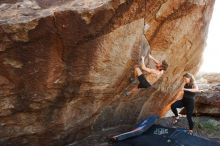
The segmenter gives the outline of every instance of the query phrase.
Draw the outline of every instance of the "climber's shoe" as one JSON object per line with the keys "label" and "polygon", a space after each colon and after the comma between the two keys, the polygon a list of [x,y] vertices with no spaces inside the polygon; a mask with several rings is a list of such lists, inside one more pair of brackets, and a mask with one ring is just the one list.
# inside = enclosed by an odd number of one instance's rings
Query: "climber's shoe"
{"label": "climber's shoe", "polygon": [[187,133],[191,135],[193,135],[193,130],[188,130],[188,132]]}
{"label": "climber's shoe", "polygon": [[179,122],[180,119],[174,116],[172,120],[172,124],[175,125]]}

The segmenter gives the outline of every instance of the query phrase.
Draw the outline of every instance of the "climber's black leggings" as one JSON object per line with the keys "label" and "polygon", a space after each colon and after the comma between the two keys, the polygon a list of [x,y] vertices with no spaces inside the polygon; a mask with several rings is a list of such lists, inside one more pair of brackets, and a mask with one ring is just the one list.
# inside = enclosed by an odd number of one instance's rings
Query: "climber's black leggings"
{"label": "climber's black leggings", "polygon": [[194,124],[192,120],[192,116],[194,108],[194,99],[189,97],[183,97],[183,99],[181,100],[179,100],[175,102],[171,105],[171,109],[173,113],[174,113],[177,118],[178,114],[177,108],[180,108],[185,107],[186,111],[187,121],[188,119],[189,129],[192,130],[194,125]]}

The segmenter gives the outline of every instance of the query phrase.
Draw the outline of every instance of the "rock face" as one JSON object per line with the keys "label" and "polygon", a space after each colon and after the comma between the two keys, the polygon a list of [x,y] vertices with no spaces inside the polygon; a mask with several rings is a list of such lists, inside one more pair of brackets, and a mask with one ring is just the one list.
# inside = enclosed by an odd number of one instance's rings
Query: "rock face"
{"label": "rock face", "polygon": [[202,93],[198,94],[198,95],[196,98],[196,108],[195,110],[196,114],[201,115],[218,116],[220,116],[220,75],[216,73],[214,74],[208,74],[202,75],[199,80],[200,84],[200,88],[204,90],[206,92]]}
{"label": "rock face", "polygon": [[[196,73],[198,69],[206,38],[207,31],[213,8],[214,0],[113,0],[98,0],[94,1],[78,0],[29,0],[2,0],[0,4],[0,101],[0,145],[63,145],[86,137],[93,131],[122,124],[132,124],[149,114],[158,114],[163,115],[168,110],[169,106],[181,84],[181,77],[186,72]],[[149,44],[155,58],[166,59],[169,64],[169,69],[161,79],[151,89],[143,90],[138,94],[127,97],[123,96],[124,90],[133,86],[128,80],[132,73],[133,66],[138,63],[143,46]],[[153,63],[148,61],[149,67]]]}
{"label": "rock face", "polygon": [[196,101],[196,107],[195,112],[198,114],[203,115],[216,116],[220,116],[220,86],[212,86],[209,90],[204,93],[201,94],[197,96]]}
{"label": "rock face", "polygon": [[202,81],[208,84],[220,84],[220,73],[208,73],[201,75],[200,79],[201,81],[202,84]]}

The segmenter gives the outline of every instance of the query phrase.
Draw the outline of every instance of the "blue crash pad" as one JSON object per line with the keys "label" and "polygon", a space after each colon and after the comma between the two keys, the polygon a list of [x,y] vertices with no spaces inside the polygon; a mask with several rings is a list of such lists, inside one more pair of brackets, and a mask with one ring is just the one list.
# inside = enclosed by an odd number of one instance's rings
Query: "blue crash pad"
{"label": "blue crash pad", "polygon": [[114,136],[113,135],[113,139],[117,140],[115,141],[120,141],[133,137],[137,136],[142,134],[147,130],[154,124],[158,121],[159,117],[160,116],[153,115],[155,116],[150,116],[142,121],[134,127],[134,130],[124,133]]}
{"label": "blue crash pad", "polygon": [[165,127],[160,125],[153,125],[146,131],[141,135],[134,137],[121,141],[119,141],[112,145],[113,146],[220,146],[220,144],[216,142],[201,137],[188,134],[186,129],[181,129]]}

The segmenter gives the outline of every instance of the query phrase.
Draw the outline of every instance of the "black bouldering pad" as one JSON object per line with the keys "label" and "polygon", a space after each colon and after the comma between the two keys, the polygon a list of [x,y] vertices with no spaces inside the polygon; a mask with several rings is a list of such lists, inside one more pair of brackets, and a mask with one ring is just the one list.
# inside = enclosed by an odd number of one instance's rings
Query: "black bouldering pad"
{"label": "black bouldering pad", "polygon": [[150,129],[146,131],[141,135],[131,138],[124,140],[125,141],[120,141],[112,145],[113,146],[220,146],[218,143],[198,136],[191,135],[187,133],[187,130],[183,129],[170,128],[158,125],[153,125]]}

